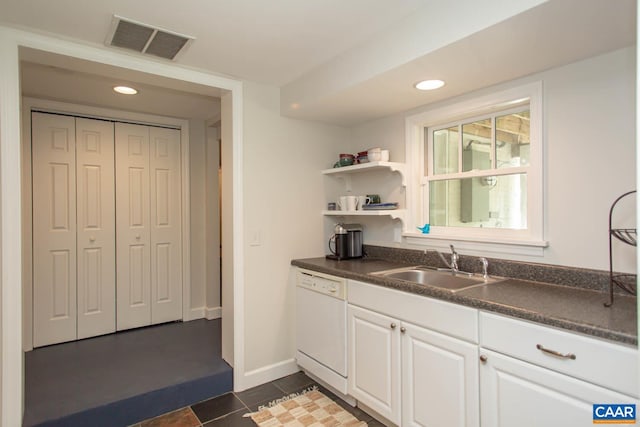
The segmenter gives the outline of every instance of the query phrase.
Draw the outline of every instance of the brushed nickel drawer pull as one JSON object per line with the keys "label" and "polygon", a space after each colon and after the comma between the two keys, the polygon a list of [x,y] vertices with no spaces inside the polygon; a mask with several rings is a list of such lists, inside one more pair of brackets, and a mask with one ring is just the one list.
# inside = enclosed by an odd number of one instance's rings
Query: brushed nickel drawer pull
{"label": "brushed nickel drawer pull", "polygon": [[574,360],[576,359],[576,355],[572,353],[570,353],[564,354],[554,350],[548,349],[544,347],[540,344],[536,344],[536,348],[548,354],[561,358]]}

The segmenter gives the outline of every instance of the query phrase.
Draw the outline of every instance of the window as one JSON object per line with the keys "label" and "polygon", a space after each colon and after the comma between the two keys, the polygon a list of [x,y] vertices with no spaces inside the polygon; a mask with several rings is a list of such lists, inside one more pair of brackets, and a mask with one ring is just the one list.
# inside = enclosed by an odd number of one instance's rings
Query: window
{"label": "window", "polygon": [[527,229],[527,175],[529,167],[530,139],[530,113],[528,105],[509,111],[503,111],[479,118],[464,120],[452,125],[425,128],[428,154],[423,169],[425,173],[422,184],[428,188],[428,222],[433,226]]}
{"label": "window", "polygon": [[[541,84],[537,83],[435,109],[407,118],[407,160],[411,174],[407,187],[407,205],[409,212],[406,237],[416,239],[441,239],[514,244],[543,248],[547,243],[542,241],[543,200],[542,193]],[[430,223],[430,234],[424,235],[412,231],[426,223]]]}

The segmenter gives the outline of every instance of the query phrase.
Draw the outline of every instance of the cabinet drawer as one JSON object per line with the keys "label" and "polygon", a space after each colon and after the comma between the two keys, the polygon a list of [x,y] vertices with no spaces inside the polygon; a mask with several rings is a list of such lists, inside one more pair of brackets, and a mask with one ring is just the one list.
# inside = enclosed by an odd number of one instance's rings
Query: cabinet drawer
{"label": "cabinet drawer", "polygon": [[349,303],[391,316],[397,319],[406,321],[455,337],[474,343],[478,343],[478,310],[426,297],[353,280],[348,280],[348,299]]}
{"label": "cabinet drawer", "polygon": [[528,322],[484,312],[480,312],[480,346],[489,349],[590,382],[636,397],[638,396],[638,352],[636,348],[628,347]]}

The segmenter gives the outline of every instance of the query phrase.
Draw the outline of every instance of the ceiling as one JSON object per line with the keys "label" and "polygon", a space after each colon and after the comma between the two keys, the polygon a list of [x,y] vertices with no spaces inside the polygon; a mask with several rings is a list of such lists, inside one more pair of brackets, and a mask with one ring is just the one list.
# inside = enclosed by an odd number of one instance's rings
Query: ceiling
{"label": "ceiling", "polygon": [[[168,30],[194,36],[195,40],[177,60],[175,64],[233,78],[281,87],[281,113],[291,117],[351,125],[388,115],[634,44],[636,8],[635,0],[419,0],[274,0],[267,2],[252,0],[193,0],[177,3],[164,0],[111,0],[99,2],[20,0],[0,0],[0,24],[28,29],[109,49],[104,44],[114,14]],[[145,74],[29,50],[21,50],[23,92],[28,95],[117,108],[123,100],[109,92],[113,84],[127,81],[141,85],[141,92],[134,101],[129,100],[126,109],[187,118],[209,118],[220,94],[210,88],[198,87]],[[448,84],[438,91],[423,93],[413,89],[414,82],[431,77],[443,78]],[[64,90],[74,82],[80,84],[83,90]]]}
{"label": "ceiling", "polygon": [[[35,50],[22,48],[20,52],[21,62],[20,68],[22,92],[23,96],[126,111],[186,119],[198,119],[216,122],[220,114],[220,89],[169,79],[150,74],[133,71]],[[118,94],[111,89],[117,85],[128,85],[138,89],[138,94],[131,96]]]}
{"label": "ceiling", "polygon": [[272,0],[268,1],[248,0],[190,0],[179,2],[172,0],[114,0],[79,2],[75,0],[42,1],[38,0],[1,0],[1,22],[32,28],[103,46],[114,14],[153,26],[196,37],[195,41],[180,58],[180,63],[240,79],[280,86],[316,67],[338,54],[364,42],[380,31],[398,22],[429,2],[424,0]]}

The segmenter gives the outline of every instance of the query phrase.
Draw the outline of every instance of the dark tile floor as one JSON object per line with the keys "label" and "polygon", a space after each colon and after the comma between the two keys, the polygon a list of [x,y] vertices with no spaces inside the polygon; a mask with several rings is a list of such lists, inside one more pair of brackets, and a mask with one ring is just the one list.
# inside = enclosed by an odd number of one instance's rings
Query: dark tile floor
{"label": "dark tile floor", "polygon": [[228,393],[152,419],[146,420],[133,427],[196,427],[207,426],[232,427],[255,426],[252,420],[244,415],[257,410],[260,406],[287,395],[301,391],[316,384],[322,392],[360,420],[367,422],[370,427],[384,426],[362,410],[351,406],[321,386],[301,372],[276,380],[239,393]]}

